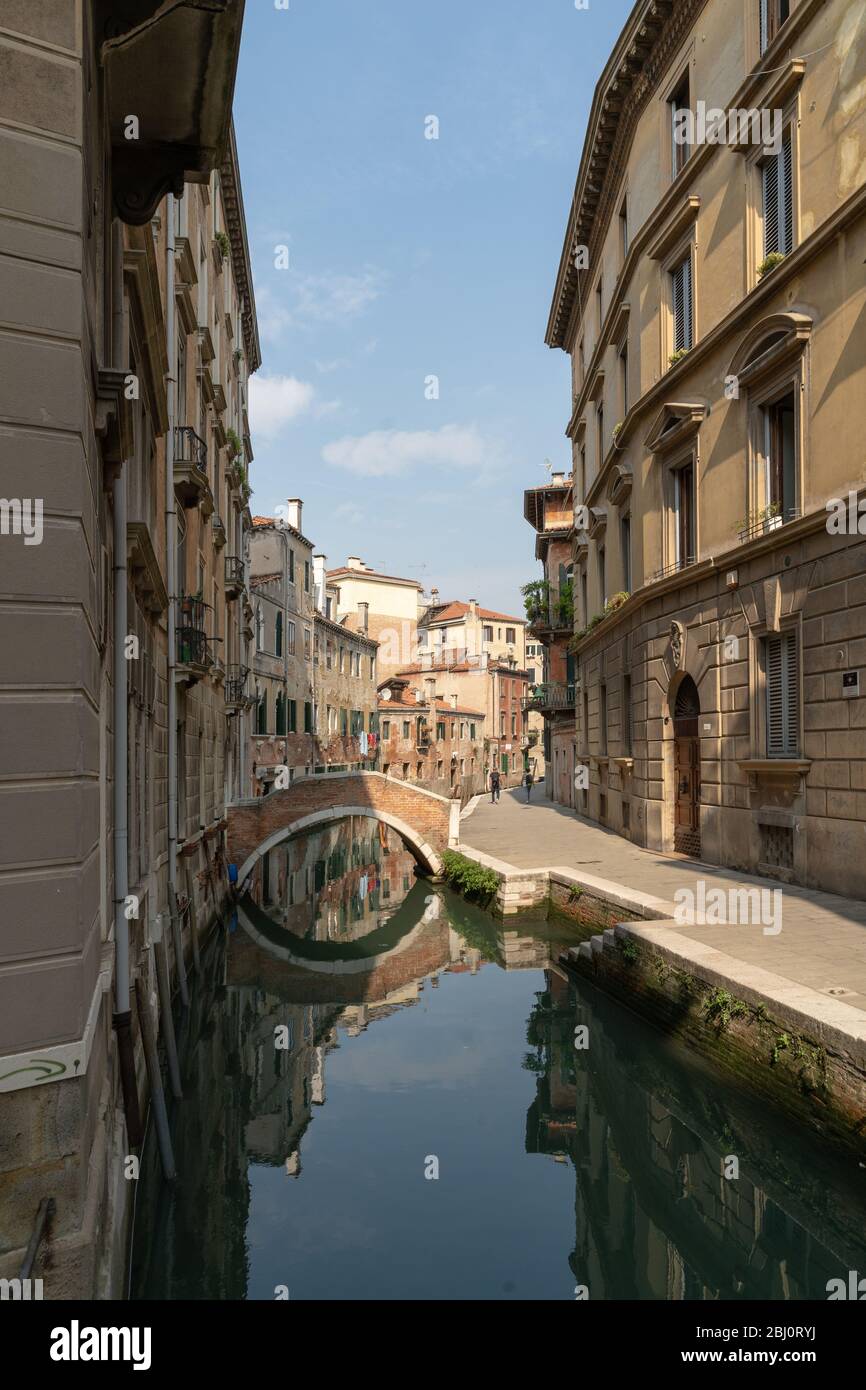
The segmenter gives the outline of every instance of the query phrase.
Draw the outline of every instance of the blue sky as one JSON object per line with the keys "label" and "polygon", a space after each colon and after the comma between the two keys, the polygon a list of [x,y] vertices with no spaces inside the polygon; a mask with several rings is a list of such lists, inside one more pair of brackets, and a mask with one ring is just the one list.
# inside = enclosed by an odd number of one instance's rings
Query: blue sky
{"label": "blue sky", "polygon": [[[304,531],[335,565],[356,553],[375,568],[413,577],[449,598],[474,598],[493,608],[520,613],[519,585],[538,576],[531,530],[522,517],[522,489],[545,481],[545,461],[568,468],[569,371],[566,356],[543,345],[547,316],[593,87],[631,7],[630,0],[592,0],[587,12],[568,0],[290,0],[290,10],[276,10],[272,0],[248,0],[234,109],[264,359],[252,392],[254,512],[269,514],[290,495],[304,497]],[[438,118],[439,140],[425,139],[425,118]],[[425,399],[426,378],[439,377],[439,399]],[[279,246],[288,247],[288,269],[274,264]]]}

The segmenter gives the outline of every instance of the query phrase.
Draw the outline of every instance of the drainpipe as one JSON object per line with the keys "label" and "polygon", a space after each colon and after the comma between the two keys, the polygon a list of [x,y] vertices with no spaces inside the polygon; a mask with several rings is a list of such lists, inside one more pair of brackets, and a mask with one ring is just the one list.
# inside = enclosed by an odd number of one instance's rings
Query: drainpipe
{"label": "drainpipe", "polygon": [[168,425],[166,440],[165,497],[166,542],[166,562],[168,597],[167,720],[169,906],[177,959],[176,966],[183,1007],[188,1007],[189,999],[183,955],[182,931],[177,912],[177,828],[178,815],[177,796],[178,774],[176,658],[177,645],[176,632],[177,575],[176,570],[176,506],[173,478],[176,412],[175,241],[175,196],[169,192],[166,201],[167,233],[166,291],[167,401]]}
{"label": "drainpipe", "polygon": [[[129,927],[126,911],[128,888],[128,735],[126,634],[128,625],[127,602],[127,472],[124,460],[112,486],[113,498],[113,604],[114,636],[113,657],[114,805],[113,867],[114,871],[115,1000],[113,1023],[117,1039],[119,1066],[129,1144],[134,1147],[142,1143],[143,1133],[135,1070],[134,1047],[131,1031]],[[112,229],[112,364],[117,369],[123,369],[124,314],[123,299],[123,231],[119,219],[114,219]]]}

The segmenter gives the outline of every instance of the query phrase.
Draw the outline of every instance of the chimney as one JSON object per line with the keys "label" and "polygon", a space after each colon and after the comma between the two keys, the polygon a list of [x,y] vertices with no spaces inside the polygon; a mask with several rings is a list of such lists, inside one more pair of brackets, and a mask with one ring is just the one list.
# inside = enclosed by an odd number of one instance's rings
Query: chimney
{"label": "chimney", "polygon": [[565,483],[565,474],[562,472],[556,472],[551,475],[551,482],[553,487],[562,487]]}
{"label": "chimney", "polygon": [[327,557],[323,554],[318,554],[313,557],[314,602],[318,612],[325,614],[325,600]]}
{"label": "chimney", "polygon": [[300,532],[302,529],[302,511],[303,503],[300,498],[291,498],[287,500],[287,523],[296,530]]}
{"label": "chimney", "polygon": [[358,603],[359,627],[360,631],[366,634],[368,629],[369,602],[362,601]]}
{"label": "chimney", "polygon": [[473,598],[469,598],[469,611],[471,616],[476,617],[478,616],[478,606],[477,599]]}
{"label": "chimney", "polygon": [[365,568],[359,556],[350,556],[347,560],[347,568],[355,570],[361,570]]}
{"label": "chimney", "polygon": [[426,701],[430,708],[432,714],[435,710],[436,690],[436,681],[435,677],[427,677],[424,681],[426,696]]}
{"label": "chimney", "polygon": [[439,598],[439,589],[435,587],[431,589],[431,605],[434,606],[438,604]]}

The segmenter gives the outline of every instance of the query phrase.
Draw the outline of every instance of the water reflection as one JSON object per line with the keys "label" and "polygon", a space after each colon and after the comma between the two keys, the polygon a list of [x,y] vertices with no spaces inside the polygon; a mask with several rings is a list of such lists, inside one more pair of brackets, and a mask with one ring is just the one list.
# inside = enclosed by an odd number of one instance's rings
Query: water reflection
{"label": "water reflection", "polygon": [[[588,1284],[591,1298],[823,1298],[826,1279],[866,1265],[860,1177],[743,1100],[672,1044],[583,983],[571,983],[556,964],[563,927],[537,923],[507,927],[415,876],[413,861],[393,832],[363,817],[331,826],[273,850],[230,935],[214,942],[183,1029],[183,1099],[171,1115],[179,1178],[174,1191],[161,1184],[156,1156],[148,1147],[139,1188],[132,1282],[137,1298],[273,1298],[277,1285],[289,1286],[292,1298],[572,1298],[575,1283]],[[431,1153],[443,1163],[438,1182],[425,1182],[422,1167]],[[733,1183],[722,1176],[724,1155],[738,1155],[741,1177]],[[589,1050],[575,1051],[574,1029],[589,1026]]]}

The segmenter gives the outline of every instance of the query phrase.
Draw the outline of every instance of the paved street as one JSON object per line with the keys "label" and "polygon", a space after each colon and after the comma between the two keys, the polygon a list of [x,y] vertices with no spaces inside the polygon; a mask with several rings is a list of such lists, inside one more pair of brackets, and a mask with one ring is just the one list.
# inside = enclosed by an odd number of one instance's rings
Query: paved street
{"label": "paved street", "polygon": [[690,925],[682,927],[683,934],[790,980],[843,1000],[848,1005],[866,1011],[866,903],[752,876],[741,876],[684,858],[661,855],[638,848],[617,835],[539,797],[527,804],[523,790],[505,791],[496,806],[486,796],[464,817],[461,827],[461,844],[520,868],[577,868],[626,888],[652,895],[668,902],[673,917],[675,890],[686,887],[696,889],[699,881],[724,889],[742,887],[782,888],[782,929],[776,936],[765,935],[758,925]]}

